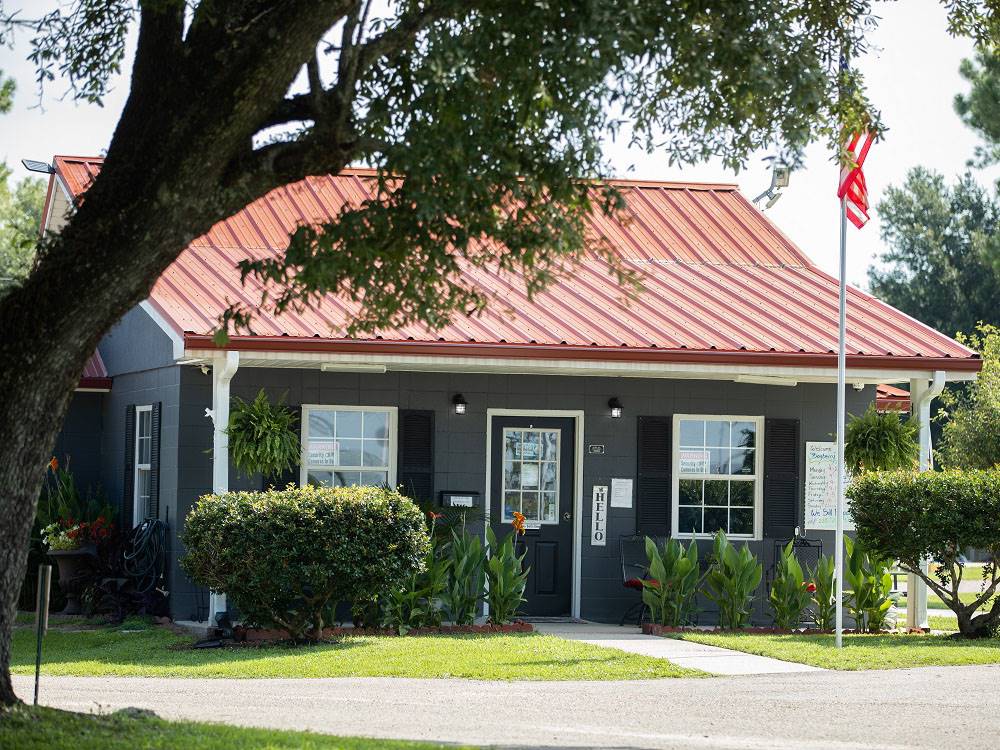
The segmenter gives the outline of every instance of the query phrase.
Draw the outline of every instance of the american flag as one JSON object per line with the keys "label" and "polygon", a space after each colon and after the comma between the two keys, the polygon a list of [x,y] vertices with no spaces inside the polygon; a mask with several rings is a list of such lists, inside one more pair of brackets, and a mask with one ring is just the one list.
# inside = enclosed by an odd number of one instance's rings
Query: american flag
{"label": "american flag", "polygon": [[875,138],[875,133],[866,131],[852,134],[846,145],[845,164],[841,169],[838,198],[843,199],[847,218],[860,229],[869,220],[867,188],[862,167],[868,152]]}

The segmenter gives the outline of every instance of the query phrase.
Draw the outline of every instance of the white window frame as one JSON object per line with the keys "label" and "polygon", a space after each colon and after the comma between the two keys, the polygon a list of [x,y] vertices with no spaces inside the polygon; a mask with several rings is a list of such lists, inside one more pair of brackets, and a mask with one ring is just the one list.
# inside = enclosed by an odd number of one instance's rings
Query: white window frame
{"label": "white window frame", "polygon": [[[557,436],[555,453],[556,475],[555,481],[556,511],[556,518],[550,521],[531,519],[526,521],[534,527],[540,525],[557,526],[560,522],[560,515],[561,475],[562,469],[561,465],[563,432],[562,428],[516,427],[504,427],[501,436],[502,444],[501,451],[505,450],[507,432],[555,432]],[[506,523],[513,520],[505,514],[506,503],[505,499],[508,489],[505,485],[506,479],[505,472],[501,470],[501,490],[500,495],[501,521]],[[539,506],[540,512],[542,507],[541,494],[541,469],[539,475],[539,487],[537,493],[539,497]],[[506,464],[505,454],[502,458],[502,464]],[[524,492],[520,488],[518,492]]]}
{"label": "white window frame", "polygon": [[[334,411],[379,412],[387,413],[389,418],[388,466],[387,477],[389,487],[396,487],[397,481],[397,441],[398,407],[370,405],[360,406],[334,405],[330,404],[302,404],[300,455],[300,486],[306,486],[309,469],[314,468],[318,471],[331,471],[330,467],[310,466],[306,461],[309,436],[309,416],[314,411]],[[347,471],[370,471],[374,467],[352,467],[346,466],[337,468]]]}
{"label": "white window frame", "polygon": [[[133,527],[140,525],[145,519],[145,512],[140,516],[140,490],[142,485],[140,481],[140,472],[145,471],[151,474],[152,466],[152,405],[136,405],[135,410],[133,457],[133,510],[132,515]],[[143,436],[139,433],[143,413],[148,413],[150,431],[148,437],[150,444],[150,463],[140,463],[140,441]]]}
{"label": "white window frame", "polygon": [[[674,538],[685,539],[712,539],[715,533],[679,533],[679,486],[680,421],[685,420],[754,422],[756,429],[754,452],[754,530],[752,535],[728,535],[735,540],[760,541],[763,537],[763,490],[764,428],[765,418],[761,416],[710,414],[674,414],[672,426],[671,481],[671,533]],[[706,474],[698,476],[703,479],[731,480],[745,475],[731,475]]]}

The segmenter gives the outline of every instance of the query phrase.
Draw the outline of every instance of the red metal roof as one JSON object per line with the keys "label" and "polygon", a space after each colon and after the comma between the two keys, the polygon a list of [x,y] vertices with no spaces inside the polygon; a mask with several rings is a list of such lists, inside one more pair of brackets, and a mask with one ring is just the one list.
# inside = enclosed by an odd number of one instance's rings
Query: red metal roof
{"label": "red metal roof", "polygon": [[876,390],[876,407],[878,411],[892,411],[909,412],[911,409],[911,403],[909,391],[885,384],[879,384]]}
{"label": "red metal roof", "polygon": [[78,389],[101,390],[110,390],[112,386],[112,379],[109,377],[99,351],[95,351],[85,365],[84,371],[79,382]]}
{"label": "red metal roof", "polygon": [[[255,313],[252,335],[232,337],[230,348],[253,349],[368,351],[402,350],[438,353],[655,360],[773,364],[832,365],[837,347],[837,281],[815,265],[732,185],[618,181],[627,205],[619,217],[591,216],[588,231],[612,246],[626,266],[641,273],[644,288],[637,298],[627,301],[605,263],[591,254],[572,273],[529,301],[522,278],[467,266],[466,277],[493,301],[481,316],[458,318],[438,332],[421,325],[408,325],[361,340],[344,340],[342,331],[357,305],[331,294],[318,307],[277,316],[264,310]],[[312,177],[269,193],[194,241],[156,283],[149,299],[193,346],[207,347],[222,310],[235,301],[256,309],[264,287],[252,279],[242,286],[236,264],[239,259],[282,253],[290,233],[301,224],[329,220],[346,204],[356,204],[370,195],[372,171],[353,169],[334,177]],[[979,369],[976,353],[860,290],[850,288],[848,304],[848,354],[851,366],[915,366],[924,369]],[[100,169],[101,160],[56,156],[55,167],[74,197],[79,197]]]}

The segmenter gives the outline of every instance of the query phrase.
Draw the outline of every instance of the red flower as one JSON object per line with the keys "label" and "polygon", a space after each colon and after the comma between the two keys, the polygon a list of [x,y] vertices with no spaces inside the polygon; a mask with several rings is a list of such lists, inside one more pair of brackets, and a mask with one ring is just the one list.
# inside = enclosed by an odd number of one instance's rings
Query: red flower
{"label": "red flower", "polygon": [[428,511],[428,515],[432,521],[435,521],[444,517],[442,513],[436,513],[432,511]]}
{"label": "red flower", "polygon": [[807,585],[805,583],[807,592],[811,593],[815,592],[817,587],[816,587],[815,583],[809,581]]}
{"label": "red flower", "polygon": [[48,466],[51,471],[56,472],[59,467],[59,463],[57,458],[54,455],[50,460]]}

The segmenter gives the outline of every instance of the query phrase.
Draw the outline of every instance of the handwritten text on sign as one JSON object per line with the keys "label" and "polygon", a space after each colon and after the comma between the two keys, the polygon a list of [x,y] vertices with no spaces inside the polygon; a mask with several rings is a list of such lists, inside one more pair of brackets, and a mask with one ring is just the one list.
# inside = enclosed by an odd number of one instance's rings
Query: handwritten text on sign
{"label": "handwritten text on sign", "polygon": [[[805,527],[809,529],[836,530],[837,483],[837,457],[836,444],[832,442],[806,442],[805,484]],[[854,524],[845,503],[843,522],[845,530],[854,530]]]}

